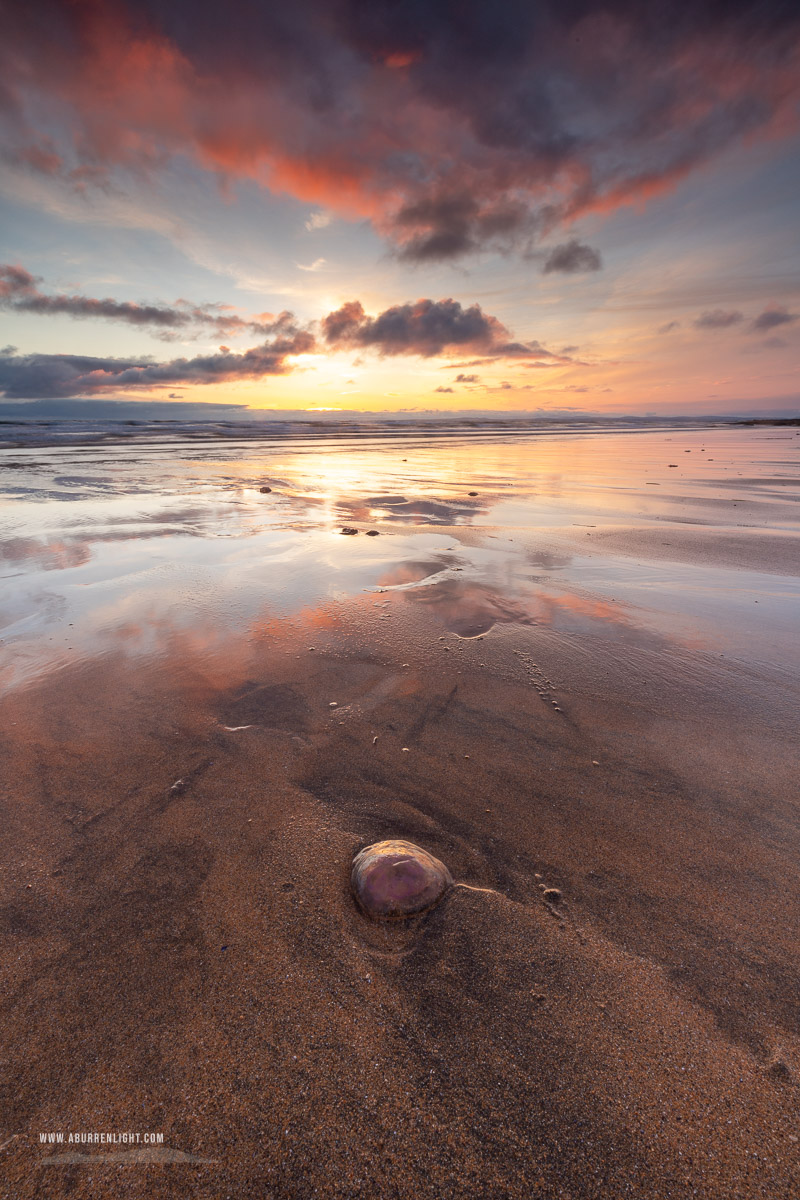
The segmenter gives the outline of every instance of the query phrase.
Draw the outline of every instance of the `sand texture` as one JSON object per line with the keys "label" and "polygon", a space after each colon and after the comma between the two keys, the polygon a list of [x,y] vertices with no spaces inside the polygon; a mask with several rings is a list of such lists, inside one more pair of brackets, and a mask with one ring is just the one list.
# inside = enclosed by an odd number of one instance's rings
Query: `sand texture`
{"label": "sand texture", "polygon": [[[797,450],[765,465],[753,431],[702,436],[759,485],[706,487],[703,474],[683,478],[680,499],[650,501],[685,442],[641,446],[636,510],[594,477],[586,440],[555,491],[553,446],[514,475],[504,446],[464,463],[412,448],[401,480],[394,446],[381,469],[328,449],[331,480],[351,467],[364,482],[324,508],[298,465],[245,453],[206,463],[187,450],[185,479],[157,464],[135,493],[122,465],[111,502],[84,481],[116,469],[81,458],[79,496],[58,506],[53,464],[29,467],[42,496],[8,495],[28,527],[3,526],[0,910],[0,1196],[3,1200],[364,1197],[373,1200],[497,1199],[786,1200],[800,1194],[800,895],[798,813]],[[382,839],[407,839],[442,860],[456,882],[431,911],[407,921],[372,922],[354,902],[349,875],[354,854]],[[45,1131],[163,1131],[160,1147],[39,1144]],[[736,516],[708,515],[708,495],[737,503]],[[343,523],[381,536],[339,536]],[[78,465],[58,463],[59,478],[78,478]],[[796,481],[765,489],[769,473]]]}

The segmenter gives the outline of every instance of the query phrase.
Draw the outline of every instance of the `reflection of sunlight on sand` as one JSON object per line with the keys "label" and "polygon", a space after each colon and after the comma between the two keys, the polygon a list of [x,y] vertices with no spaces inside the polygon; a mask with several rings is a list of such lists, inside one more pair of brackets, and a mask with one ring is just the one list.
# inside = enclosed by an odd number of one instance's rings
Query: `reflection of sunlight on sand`
{"label": "reflection of sunlight on sand", "polygon": [[[335,623],[330,605],[351,604],[364,589],[403,591],[442,626],[461,633],[511,623],[634,638],[634,626],[701,647],[746,623],[749,649],[770,644],[770,624],[752,625],[755,614],[786,628],[795,594],[780,576],[780,555],[772,554],[775,582],[739,570],[733,590],[723,568],[711,568],[698,551],[692,563],[655,565],[655,549],[664,564],[678,539],[746,528],[755,552],[777,527],[796,528],[797,463],[784,447],[779,487],[764,486],[780,454],[772,443],[761,446],[769,461],[751,462],[757,445],[739,432],[729,430],[671,434],[546,436],[517,442],[419,440],[248,447],[237,459],[228,446],[187,447],[175,459],[139,451],[82,451],[79,468],[29,473],[18,497],[0,507],[0,571],[5,577],[0,619],[8,686],[42,671],[62,669],[99,654],[158,655],[175,638],[205,646],[209,659],[259,628],[293,617],[310,630]],[[381,537],[341,538],[337,526],[378,524]],[[637,556],[616,557],[613,547],[633,529]],[[95,456],[102,467],[102,489],[90,472]],[[689,447],[677,471],[667,466]],[[266,480],[274,490],[266,496],[257,490]]]}

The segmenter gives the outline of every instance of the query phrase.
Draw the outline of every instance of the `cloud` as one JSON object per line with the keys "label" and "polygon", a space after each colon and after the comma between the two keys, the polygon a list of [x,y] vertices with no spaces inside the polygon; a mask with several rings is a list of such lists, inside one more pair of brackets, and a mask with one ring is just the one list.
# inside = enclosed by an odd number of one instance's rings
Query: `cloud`
{"label": "cloud", "polygon": [[426,299],[391,307],[373,317],[368,316],[359,301],[348,302],[321,320],[321,330],[327,345],[334,349],[373,348],[383,355],[416,355],[427,357],[454,352],[480,353],[486,358],[560,359],[535,341],[525,343],[513,341],[507,328],[495,317],[484,312],[477,303],[465,308],[457,301],[449,298],[437,301]]}
{"label": "cloud", "polygon": [[555,273],[573,274],[599,271],[602,267],[602,262],[600,254],[590,246],[580,243],[577,239],[573,239],[568,242],[554,247],[548,254],[542,268],[544,274]]}
{"label": "cloud", "polygon": [[121,358],[42,354],[16,354],[12,347],[0,352],[0,388],[7,399],[34,399],[91,396],[142,388],[154,388],[170,385],[223,383],[246,379],[259,379],[269,375],[283,375],[292,371],[291,356],[308,352],[314,348],[314,337],[306,331],[296,331],[292,336],[277,338],[239,354],[227,351],[158,363],[144,358]]}
{"label": "cloud", "polygon": [[304,271],[311,272],[318,272],[326,263],[326,258],[318,258],[313,263],[306,265],[297,263],[298,268]]}
{"label": "cloud", "polygon": [[755,332],[764,332],[800,320],[800,314],[793,314],[784,309],[771,308],[764,311],[751,322],[750,329]]}
{"label": "cloud", "polygon": [[528,241],[534,241],[547,224],[547,214],[532,212],[518,201],[510,201],[503,196],[481,200],[471,194],[451,192],[429,197],[404,206],[391,218],[394,230],[391,236],[398,244],[399,259],[419,263],[455,259],[487,247],[508,253],[524,234]]}
{"label": "cloud", "polygon": [[[290,311],[246,321],[236,317],[234,331],[253,329],[271,335],[259,345],[237,354],[224,344],[214,353],[156,363],[153,359],[17,353],[12,346],[0,352],[0,390],[10,399],[88,396],[119,390],[227,382],[287,373],[294,368],[290,360],[297,355],[354,350],[376,352],[382,356],[414,355],[426,358],[455,353],[481,354],[480,363],[512,358],[526,365],[572,363],[572,359],[550,352],[537,341],[517,342],[497,318],[483,311],[478,303],[467,307],[450,298],[437,301],[426,298],[391,307],[373,316],[368,315],[359,301],[349,301],[317,322],[300,325]],[[38,290],[37,281],[21,266],[0,266],[0,307],[21,311],[119,319],[137,324],[167,325],[207,313],[181,300],[174,306],[141,306],[109,299],[101,301],[79,296],[48,296]],[[459,374],[456,383],[478,383],[478,375]],[[212,322],[216,333],[227,318],[221,316]]]}
{"label": "cloud", "polygon": [[657,6],[609,0],[608,4],[471,0],[463,6],[371,0],[300,0],[293,4],[236,4],[228,21],[220,21],[217,7],[184,0],[119,0],[78,4],[70,0],[31,0],[8,7],[0,53],[4,91],[2,151],[6,162],[75,188],[122,186],[128,170],[155,179],[171,161],[189,160],[223,181],[246,180],[298,199],[313,209],[305,227],[318,230],[330,213],[370,221],[402,257],[420,262],[453,259],[487,248],[525,251],[584,215],[644,202],[676,184],[733,145],[788,129],[800,86],[797,64],[800,10],[785,0],[664,1]]}
{"label": "cloud", "polygon": [[0,309],[42,315],[67,315],[74,318],[95,318],[119,321],[138,327],[151,327],[165,333],[214,330],[218,335],[227,336],[250,332],[266,335],[278,331],[284,331],[295,320],[290,313],[284,312],[278,315],[264,314],[259,318],[247,319],[226,310],[220,305],[196,305],[180,299],[172,305],[140,304],[108,298],[100,299],[74,294],[46,294],[38,288],[42,280],[18,265],[0,264]]}
{"label": "cloud", "polygon": [[318,211],[312,213],[305,223],[306,230],[310,232],[327,227],[333,219],[330,213],[322,211]]}
{"label": "cloud", "polygon": [[692,322],[695,327],[701,329],[716,329],[729,328],[741,322],[744,318],[741,312],[716,309],[704,312]]}
{"label": "cloud", "polygon": [[680,326],[680,322],[676,320],[672,320],[662,325],[657,329],[657,333],[662,335],[667,334],[679,328]]}
{"label": "cloud", "polygon": [[440,386],[435,389],[435,393],[453,393],[454,389],[451,387],[446,387]]}

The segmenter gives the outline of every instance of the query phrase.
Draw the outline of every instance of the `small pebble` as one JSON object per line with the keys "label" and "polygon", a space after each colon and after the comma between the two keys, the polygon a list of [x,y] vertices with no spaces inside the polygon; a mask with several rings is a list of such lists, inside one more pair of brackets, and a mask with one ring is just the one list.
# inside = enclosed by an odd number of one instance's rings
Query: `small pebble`
{"label": "small pebble", "polygon": [[357,535],[359,531],[355,528],[351,527],[343,527],[340,531],[342,535]]}
{"label": "small pebble", "polygon": [[338,702],[332,701],[334,702],[329,702],[329,707],[336,707],[338,706]]}
{"label": "small pebble", "polygon": [[264,486],[259,489],[261,494],[266,494],[271,493],[272,489],[268,486]]}
{"label": "small pebble", "polygon": [[370,530],[366,531],[366,536],[372,537],[376,536],[380,536],[379,531],[375,530]]}
{"label": "small pebble", "polygon": [[410,751],[408,747],[403,747],[402,750],[402,752],[410,752]]}
{"label": "small pebble", "polygon": [[545,888],[543,891],[543,898],[547,903],[556,904],[560,903],[562,899],[562,894],[560,890],[556,888]]}

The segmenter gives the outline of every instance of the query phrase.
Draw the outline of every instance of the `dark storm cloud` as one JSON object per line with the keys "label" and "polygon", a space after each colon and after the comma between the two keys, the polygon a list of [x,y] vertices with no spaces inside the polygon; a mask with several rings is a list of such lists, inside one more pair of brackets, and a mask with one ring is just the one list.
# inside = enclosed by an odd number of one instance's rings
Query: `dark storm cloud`
{"label": "dark storm cloud", "polygon": [[741,322],[744,318],[742,312],[717,309],[703,313],[692,322],[696,328],[711,330],[729,328]]}
{"label": "dark storm cloud", "polygon": [[0,53],[5,161],[81,188],[119,186],[119,169],[157,174],[169,160],[185,157],[225,179],[248,179],[348,217],[366,217],[406,259],[423,262],[461,257],[485,247],[526,250],[583,214],[646,201],[748,136],[782,131],[800,90],[796,61],[800,30],[800,8],[786,0],[665,0],[658,4],[589,0],[465,0],[457,5],[421,0],[298,0],[290,4],[254,4],[235,0],[225,9],[188,0],[29,0],[7,7]]}
{"label": "dark storm cloud", "polygon": [[773,309],[765,310],[751,322],[750,328],[755,332],[765,332],[778,327],[795,322],[800,318],[800,314],[793,314],[784,309]]}
{"label": "dark storm cloud", "polygon": [[573,274],[593,272],[602,269],[602,262],[600,254],[590,246],[580,243],[577,239],[573,239],[568,242],[553,248],[548,254],[543,265],[542,270],[544,274],[555,273]]}

